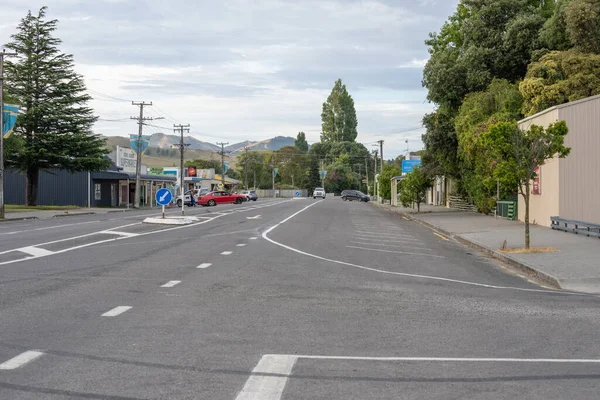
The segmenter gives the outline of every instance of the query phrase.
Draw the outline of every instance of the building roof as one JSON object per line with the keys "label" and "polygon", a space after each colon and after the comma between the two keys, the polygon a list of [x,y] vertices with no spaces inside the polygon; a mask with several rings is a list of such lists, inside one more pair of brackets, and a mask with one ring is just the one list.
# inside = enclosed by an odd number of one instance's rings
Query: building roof
{"label": "building roof", "polygon": [[[237,184],[241,181],[228,177],[229,176],[225,176],[225,183],[228,184]],[[217,181],[221,181],[222,180],[221,175],[217,174],[215,174],[213,180]]]}
{"label": "building roof", "polygon": [[[173,175],[157,175],[141,174],[140,178],[143,180],[156,181],[168,181],[177,182],[177,177]],[[128,175],[123,179],[136,179],[136,173],[134,172],[126,172],[123,174]]]}
{"label": "building roof", "polygon": [[583,103],[600,99],[600,95],[595,95],[582,99],[561,104],[556,106],[550,107],[546,109],[535,114],[525,118],[518,121],[518,125],[523,123],[534,119],[540,116],[552,111],[570,107],[578,105]]}

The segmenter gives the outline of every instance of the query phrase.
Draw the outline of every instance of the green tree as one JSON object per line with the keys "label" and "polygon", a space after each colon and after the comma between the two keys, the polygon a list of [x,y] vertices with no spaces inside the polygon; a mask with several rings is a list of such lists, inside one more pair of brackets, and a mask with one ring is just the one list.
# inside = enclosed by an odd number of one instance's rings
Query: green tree
{"label": "green tree", "polygon": [[420,205],[426,201],[426,192],[433,184],[433,179],[424,173],[421,168],[417,167],[409,173],[407,173],[401,183],[400,201],[404,207],[408,207],[413,204],[417,204],[417,212],[420,212]]}
{"label": "green tree", "polygon": [[564,16],[566,24],[566,32],[574,48],[583,52],[600,53],[600,0],[573,0],[566,6]]}
{"label": "green tree", "polygon": [[550,125],[545,129],[539,126],[533,125],[526,131],[519,129],[516,121],[499,123],[490,127],[489,131],[484,136],[484,144],[497,161],[494,173],[498,179],[517,180],[519,189],[525,203],[525,248],[530,249],[530,231],[529,214],[530,208],[531,182],[536,176],[536,170],[548,160],[555,157],[563,158],[569,155],[571,149],[564,146],[564,139],[568,132],[567,125],[563,120]]}
{"label": "green tree", "polygon": [[318,159],[314,157],[310,157],[310,165],[308,175],[308,179],[305,188],[309,190],[309,195],[312,195],[312,191],[317,187],[321,187],[321,180],[319,172],[319,163]]}
{"label": "green tree", "polygon": [[540,39],[543,45],[552,50],[558,50],[562,51],[571,48],[571,42],[567,33],[566,22],[566,7],[574,0],[558,0],[554,8],[552,16],[548,19],[546,21],[540,32]]}
{"label": "green tree", "polygon": [[384,164],[383,170],[379,174],[377,184],[379,188],[379,195],[384,199],[391,200],[391,196],[396,196],[398,193],[391,193],[391,178],[395,176],[401,176],[402,172],[401,168],[393,164]]}
{"label": "green tree", "polygon": [[6,165],[24,170],[26,175],[26,204],[33,206],[37,203],[38,176],[41,169],[62,168],[70,171],[101,170],[109,167],[109,161],[105,156],[109,153],[104,139],[92,133],[92,127],[97,118],[86,104],[92,98],[85,93],[86,88],[82,76],[74,72],[74,63],[72,55],[62,53],[59,49],[61,41],[53,35],[57,28],[58,20],[45,20],[46,8],[42,7],[35,16],[30,12],[20,22],[17,33],[12,36],[12,41],[5,46],[17,53],[16,57],[6,61],[6,76],[7,92],[22,106],[25,112],[18,117],[15,133],[24,139],[23,145],[16,154],[10,154]]}
{"label": "green tree", "polygon": [[354,142],[357,136],[357,118],[353,100],[340,78],[335,83],[331,93],[323,104],[321,117],[322,121],[322,125],[321,142],[329,141],[338,142],[343,141]]}
{"label": "green tree", "polygon": [[273,160],[279,169],[278,173],[281,183],[297,187],[302,187],[307,176],[307,165],[308,158],[304,153],[294,146],[285,146],[274,152]]}
{"label": "green tree", "polygon": [[571,50],[563,52],[554,51],[549,53],[530,65],[525,79],[520,83],[519,88],[524,100],[523,107],[523,114],[527,116],[532,115],[550,107],[600,94],[600,77],[598,73],[600,69],[600,55],[587,53]]}
{"label": "green tree", "polygon": [[295,140],[294,146],[298,149],[303,152],[307,152],[309,150],[309,146],[304,132],[299,132],[296,139]]}

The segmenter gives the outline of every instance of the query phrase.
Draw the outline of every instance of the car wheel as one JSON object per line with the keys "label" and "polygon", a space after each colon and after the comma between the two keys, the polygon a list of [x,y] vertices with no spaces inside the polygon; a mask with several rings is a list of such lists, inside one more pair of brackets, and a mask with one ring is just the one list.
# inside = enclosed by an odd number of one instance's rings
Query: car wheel
{"label": "car wheel", "polygon": [[313,197],[313,199],[316,199],[316,197]]}
{"label": "car wheel", "polygon": [[347,198],[346,197],[342,197],[343,202],[344,201],[347,201]]}
{"label": "car wheel", "polygon": [[257,200],[258,199],[254,199],[252,200],[256,202]]}
{"label": "car wheel", "polygon": [[240,204],[242,203],[242,199],[240,198],[238,198],[235,200],[235,204]]}
{"label": "car wheel", "polygon": [[208,205],[211,206],[216,206],[216,202],[213,200],[209,200]]}

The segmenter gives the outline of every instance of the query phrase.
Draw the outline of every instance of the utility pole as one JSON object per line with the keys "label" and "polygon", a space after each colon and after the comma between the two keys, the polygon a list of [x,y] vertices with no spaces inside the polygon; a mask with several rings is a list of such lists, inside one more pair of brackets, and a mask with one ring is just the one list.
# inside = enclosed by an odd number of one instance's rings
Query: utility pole
{"label": "utility pole", "polygon": [[275,164],[271,161],[269,165],[271,166],[272,170],[272,187],[273,195],[274,199],[276,197],[275,188]]}
{"label": "utility pole", "polygon": [[293,174],[291,175],[292,181],[292,185],[295,189],[294,180],[294,175]]}
{"label": "utility pole", "polygon": [[4,82],[3,72],[4,56],[16,56],[16,53],[7,53],[4,49],[0,54],[0,219],[3,219],[5,217],[4,194],[4,121],[3,119],[4,113],[3,84]]}
{"label": "utility pole", "polygon": [[366,179],[367,195],[368,195],[369,190],[368,186],[369,188],[368,170],[368,163],[366,157],[365,160],[365,171]]}
{"label": "utility pole", "polygon": [[134,208],[140,208],[140,190],[141,166],[142,154],[141,150],[142,136],[144,121],[153,120],[153,118],[143,116],[144,106],[152,106],[152,102],[147,103],[143,101],[141,102],[136,102],[132,101],[132,105],[140,107],[139,117],[129,117],[133,120],[137,120],[139,126],[137,143],[136,160],[136,179],[134,201]]}
{"label": "utility pole", "polygon": [[[180,132],[180,143],[177,145],[172,145],[179,147],[180,153],[180,187],[182,206],[181,211],[181,215],[184,215],[185,202],[185,198],[184,193],[185,193],[184,184],[184,153],[185,147],[189,146],[189,143],[184,143],[184,131],[189,133],[190,129],[189,130],[190,124],[174,124],[174,132]],[[189,196],[194,196],[193,191]]]}
{"label": "utility pole", "polygon": [[224,165],[225,167],[224,161],[224,157],[225,153],[224,150],[224,146],[230,144],[227,142],[223,142],[219,143],[217,142],[216,144],[221,146],[222,148],[221,152],[220,152],[222,164],[222,172],[221,176],[222,178],[222,182],[223,188],[225,185],[225,170]]}
{"label": "utility pole", "polygon": [[243,149],[245,149],[245,156],[246,154],[245,163],[245,187],[247,191],[248,189],[248,150],[248,146],[247,146]]}
{"label": "utility pole", "polygon": [[383,172],[383,168],[384,164],[383,162],[384,158],[383,153],[383,146],[384,140],[380,140],[378,141],[380,148],[380,160],[381,164],[380,171]]}
{"label": "utility pole", "polygon": [[377,191],[376,191],[378,183],[377,180],[376,175],[377,177],[377,156],[378,152],[377,150],[373,150],[374,156],[374,183],[373,194],[376,198],[377,194]]}
{"label": "utility pole", "polygon": [[253,160],[253,166],[254,178],[253,187],[255,191],[256,189],[256,162],[257,161]]}

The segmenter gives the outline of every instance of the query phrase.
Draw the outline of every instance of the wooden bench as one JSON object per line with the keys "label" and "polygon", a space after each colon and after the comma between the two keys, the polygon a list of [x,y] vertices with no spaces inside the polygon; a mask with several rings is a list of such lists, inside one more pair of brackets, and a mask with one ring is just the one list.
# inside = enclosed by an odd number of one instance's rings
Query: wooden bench
{"label": "wooden bench", "polygon": [[551,217],[551,228],[557,230],[578,234],[584,235],[590,237],[596,237],[600,238],[600,224],[596,224],[588,223],[580,221],[564,219],[565,218],[555,217]]}

